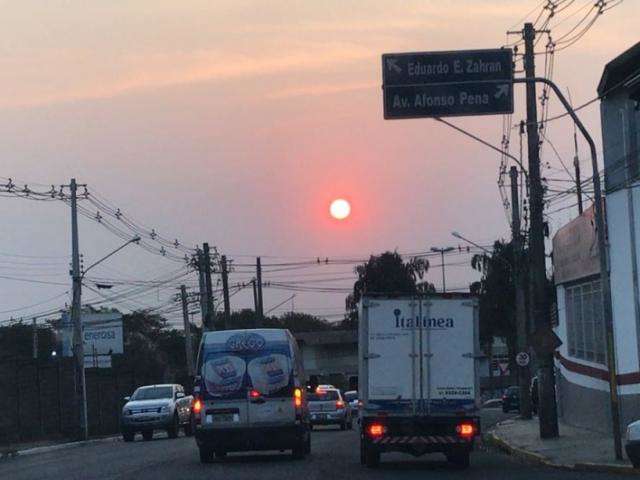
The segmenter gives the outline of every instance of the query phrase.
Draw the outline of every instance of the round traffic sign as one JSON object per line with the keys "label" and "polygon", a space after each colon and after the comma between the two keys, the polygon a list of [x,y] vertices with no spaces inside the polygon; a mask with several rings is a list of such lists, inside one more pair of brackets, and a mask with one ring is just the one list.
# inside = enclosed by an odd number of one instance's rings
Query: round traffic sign
{"label": "round traffic sign", "polygon": [[519,366],[524,367],[528,365],[530,361],[530,357],[528,353],[524,352],[519,352],[516,356],[516,362]]}

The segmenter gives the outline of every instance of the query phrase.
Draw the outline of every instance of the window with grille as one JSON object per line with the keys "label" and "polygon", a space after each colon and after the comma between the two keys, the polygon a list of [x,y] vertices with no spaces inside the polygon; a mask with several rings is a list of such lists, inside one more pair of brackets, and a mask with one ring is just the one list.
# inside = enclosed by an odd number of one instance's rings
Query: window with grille
{"label": "window with grille", "polygon": [[600,281],[590,281],[565,288],[565,299],[568,352],[570,356],[602,364],[606,364],[605,347],[605,328],[603,320],[601,287],[600,289]]}

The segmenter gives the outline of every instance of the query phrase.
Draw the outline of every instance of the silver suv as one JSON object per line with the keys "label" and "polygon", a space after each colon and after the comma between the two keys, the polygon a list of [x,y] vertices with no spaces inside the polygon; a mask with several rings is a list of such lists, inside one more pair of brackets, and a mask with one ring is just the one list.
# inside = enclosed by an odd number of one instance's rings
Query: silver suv
{"label": "silver suv", "polygon": [[121,423],[121,430],[124,441],[129,442],[133,441],[136,433],[140,432],[145,440],[152,440],[154,430],[166,430],[170,438],[177,438],[179,429],[183,427],[186,436],[192,435],[191,411],[192,397],[185,395],[184,388],[177,384],[163,384],[139,387],[131,397],[124,397],[126,403],[122,410]]}

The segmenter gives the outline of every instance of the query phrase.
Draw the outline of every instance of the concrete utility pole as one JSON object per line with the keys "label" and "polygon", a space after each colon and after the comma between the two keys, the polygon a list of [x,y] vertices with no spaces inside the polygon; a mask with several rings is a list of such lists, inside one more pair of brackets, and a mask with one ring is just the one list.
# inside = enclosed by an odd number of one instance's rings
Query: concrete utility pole
{"label": "concrete utility pole", "polygon": [[[530,306],[532,319],[539,338],[552,335],[550,314],[546,288],[547,284],[543,210],[544,206],[543,191],[540,175],[539,140],[538,128],[536,86],[534,81],[527,81],[526,87],[527,136],[528,142],[528,167],[530,194],[529,206],[530,210],[529,252],[530,264],[531,296]],[[536,352],[538,363],[538,406],[540,438],[554,438],[559,437],[555,387],[553,349],[538,348]],[[536,33],[532,23],[524,23],[524,41],[525,45],[524,64],[526,79],[535,79],[535,62],[534,42]]]}
{"label": "concrete utility pole", "polygon": [[202,252],[198,249],[196,258],[197,264],[198,273],[199,281],[199,295],[201,319],[201,322],[204,330],[206,330],[207,324],[207,300],[206,302],[207,294],[205,276],[204,257]]}
{"label": "concrete utility pole", "polygon": [[38,338],[37,323],[37,319],[35,316],[32,320],[32,337],[33,359],[37,361],[38,355]]}
{"label": "concrete utility pole", "polygon": [[[510,171],[511,201],[512,217],[512,245],[514,257],[513,266],[513,273],[515,288],[515,314],[517,334],[517,345],[518,353],[523,352],[528,353],[528,344],[527,319],[525,299],[525,279],[523,273],[523,248],[521,235],[520,212],[518,189],[518,172],[516,166],[511,166]],[[517,365],[520,391],[519,397],[521,418],[530,419],[532,415],[530,388],[531,378],[529,365],[523,366]]]}
{"label": "concrete utility pole", "polygon": [[230,306],[229,290],[228,281],[228,271],[227,260],[226,255],[221,255],[221,272],[223,289],[224,311],[224,328],[229,330],[230,326],[231,315]]}
{"label": "concrete utility pole", "polygon": [[181,297],[183,317],[185,336],[185,346],[188,375],[193,377],[194,373],[194,365],[193,350],[191,334],[191,328],[189,318],[187,293],[185,285],[181,285],[180,289],[181,293]]}
{"label": "concrete utility pole", "polygon": [[431,250],[433,252],[440,253],[441,255],[442,278],[442,293],[446,292],[446,284],[445,269],[445,265],[444,254],[453,250],[454,250],[454,247],[446,247],[440,248],[436,247],[432,247]]}
{"label": "concrete utility pole", "polygon": [[257,327],[259,322],[258,317],[258,313],[259,309],[257,291],[256,280],[255,278],[251,280],[253,290],[254,306],[255,315],[254,326]]}
{"label": "concrete utility pole", "polygon": [[[573,163],[575,171],[576,195],[577,193],[578,211],[581,216],[583,212],[582,192],[581,183],[581,176],[579,158],[578,152],[577,131],[577,126],[574,121],[574,156]],[[571,96],[568,90],[569,99],[571,103]],[[570,106],[573,108],[573,105]]]}
{"label": "concrete utility pole", "polygon": [[213,296],[211,274],[211,266],[210,249],[208,243],[203,243],[203,255],[206,295],[205,299],[206,305],[205,328],[210,331],[215,331],[215,326],[214,322],[215,318],[215,312],[213,306]]}
{"label": "concrete utility pole", "polygon": [[262,277],[261,258],[257,256],[256,263],[256,272],[257,290],[257,294],[258,306],[257,311],[258,327],[261,327],[263,323],[263,318],[264,314],[263,307]]}
{"label": "concrete utility pole", "polygon": [[80,262],[78,228],[77,199],[77,184],[75,178],[72,178],[70,184],[71,222],[72,244],[72,296],[71,317],[73,328],[73,344],[75,383],[76,404],[79,410],[79,422],[81,437],[86,440],[88,436],[86,389],[84,362],[83,330],[81,314],[81,288],[82,276],[80,270]]}

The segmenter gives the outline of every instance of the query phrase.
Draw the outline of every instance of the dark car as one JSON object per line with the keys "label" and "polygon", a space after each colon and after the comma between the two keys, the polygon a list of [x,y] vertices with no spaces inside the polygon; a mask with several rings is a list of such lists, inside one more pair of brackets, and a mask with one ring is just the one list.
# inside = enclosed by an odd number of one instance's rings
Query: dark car
{"label": "dark car", "polygon": [[513,386],[506,389],[502,397],[502,408],[503,412],[507,413],[511,411],[519,411],[519,386]]}

